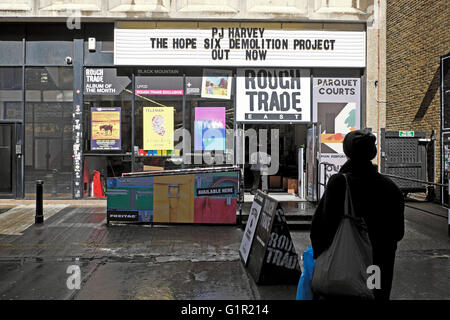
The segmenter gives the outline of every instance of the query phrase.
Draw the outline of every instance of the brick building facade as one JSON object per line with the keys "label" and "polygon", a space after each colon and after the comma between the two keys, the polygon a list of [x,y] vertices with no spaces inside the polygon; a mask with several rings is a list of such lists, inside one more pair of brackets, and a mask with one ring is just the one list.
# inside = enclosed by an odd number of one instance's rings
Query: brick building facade
{"label": "brick building facade", "polygon": [[387,1],[386,16],[387,33],[386,38],[386,88],[386,130],[409,130],[426,132],[429,138],[433,129],[436,133],[435,178],[437,182],[441,181],[441,119],[440,96],[440,57],[448,53],[450,49],[449,23],[450,8],[446,0],[432,0],[428,1],[412,0]]}

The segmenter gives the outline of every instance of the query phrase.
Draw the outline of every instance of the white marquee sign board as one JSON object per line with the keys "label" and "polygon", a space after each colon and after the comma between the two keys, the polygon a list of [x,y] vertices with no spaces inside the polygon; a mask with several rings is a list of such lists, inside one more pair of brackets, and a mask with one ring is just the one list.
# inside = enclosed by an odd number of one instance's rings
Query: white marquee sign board
{"label": "white marquee sign board", "polygon": [[366,64],[366,36],[365,32],[270,30],[262,28],[222,28],[200,29],[122,29],[116,27],[114,35],[114,65],[180,66],[200,66],[269,67],[350,67],[363,68]]}

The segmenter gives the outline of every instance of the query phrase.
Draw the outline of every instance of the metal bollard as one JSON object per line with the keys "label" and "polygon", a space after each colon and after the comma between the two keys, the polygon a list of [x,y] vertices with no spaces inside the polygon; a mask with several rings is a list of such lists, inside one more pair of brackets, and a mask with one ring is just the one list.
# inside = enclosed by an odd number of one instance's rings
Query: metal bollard
{"label": "metal bollard", "polygon": [[44,181],[42,180],[36,180],[36,206],[35,223],[43,223],[44,219],[43,214],[43,185]]}

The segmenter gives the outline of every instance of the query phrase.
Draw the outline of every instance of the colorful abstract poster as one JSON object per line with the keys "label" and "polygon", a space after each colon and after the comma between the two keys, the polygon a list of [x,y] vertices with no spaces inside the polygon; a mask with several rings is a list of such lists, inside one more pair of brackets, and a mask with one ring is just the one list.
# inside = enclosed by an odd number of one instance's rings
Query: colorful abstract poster
{"label": "colorful abstract poster", "polygon": [[143,107],[143,130],[144,150],[174,150],[174,107]]}
{"label": "colorful abstract poster", "polygon": [[347,103],[318,103],[318,119],[321,124],[321,153],[343,153],[343,147],[342,143],[347,133],[356,129],[356,103],[351,102]]}
{"label": "colorful abstract poster", "polygon": [[225,117],[225,107],[197,107],[195,110],[194,132],[195,140],[195,150],[225,150],[225,136],[226,138],[225,130],[226,126]]}
{"label": "colorful abstract poster", "polygon": [[194,223],[236,224],[236,216],[238,189],[238,172],[215,172],[213,173],[199,173],[195,175],[195,189],[194,212]]}
{"label": "colorful abstract poster", "polygon": [[222,70],[208,69],[204,69],[203,74],[201,93],[201,97],[206,98],[231,99],[232,70]]}
{"label": "colorful abstract poster", "polygon": [[91,150],[121,150],[121,107],[111,107],[109,108],[91,108]]}

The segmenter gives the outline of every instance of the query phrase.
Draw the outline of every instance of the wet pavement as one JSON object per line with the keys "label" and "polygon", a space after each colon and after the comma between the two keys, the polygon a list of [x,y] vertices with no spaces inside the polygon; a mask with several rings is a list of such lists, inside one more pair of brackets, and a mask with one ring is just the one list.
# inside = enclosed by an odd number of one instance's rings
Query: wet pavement
{"label": "wet pavement", "polygon": [[[296,284],[280,286],[261,286],[256,284],[241,262],[238,253],[244,230],[238,226],[174,225],[137,225],[115,224],[106,225],[105,206],[101,204],[94,207],[75,203],[45,203],[49,214],[42,225],[24,223],[20,226],[11,222],[26,209],[13,211],[4,209],[0,217],[0,299],[87,299],[155,299],[200,300],[211,299],[242,300],[279,299],[294,300],[296,295]],[[447,234],[447,219],[412,208],[406,207],[406,238],[399,242],[391,299],[450,299],[450,238]],[[308,230],[296,230],[292,229],[291,234],[297,252],[302,253],[310,243]],[[70,274],[66,271],[70,265],[79,265],[81,273],[81,284],[79,290],[68,288],[67,281]],[[284,204],[286,215],[309,215],[313,213],[313,206],[301,204]],[[435,205],[431,209],[445,214],[446,209]],[[414,203],[417,208],[421,203]],[[426,209],[431,210],[428,203]]]}

